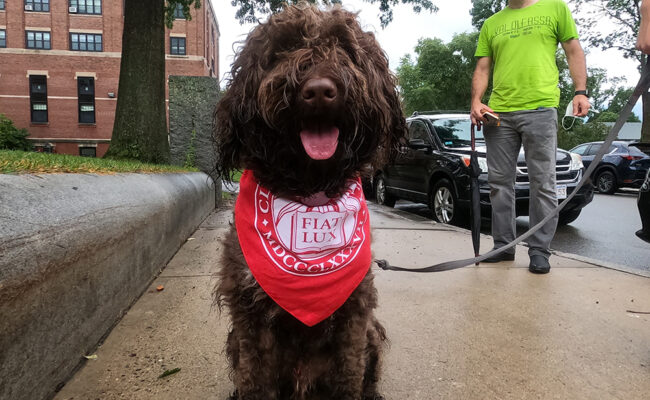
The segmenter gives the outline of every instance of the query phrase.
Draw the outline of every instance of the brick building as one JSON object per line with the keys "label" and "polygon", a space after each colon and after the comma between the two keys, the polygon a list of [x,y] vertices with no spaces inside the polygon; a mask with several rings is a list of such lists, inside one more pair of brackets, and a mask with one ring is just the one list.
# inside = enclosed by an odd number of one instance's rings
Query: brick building
{"label": "brick building", "polygon": [[[116,105],[119,76],[123,22],[123,0],[0,0],[0,114],[5,114],[20,128],[26,128],[30,134],[29,138],[37,148],[59,153],[102,157],[106,151],[110,142]],[[181,9],[176,11],[173,29],[166,29],[166,75],[218,76],[218,53],[219,31],[217,21],[210,1],[203,1],[200,9],[191,9],[192,20],[184,20]]]}

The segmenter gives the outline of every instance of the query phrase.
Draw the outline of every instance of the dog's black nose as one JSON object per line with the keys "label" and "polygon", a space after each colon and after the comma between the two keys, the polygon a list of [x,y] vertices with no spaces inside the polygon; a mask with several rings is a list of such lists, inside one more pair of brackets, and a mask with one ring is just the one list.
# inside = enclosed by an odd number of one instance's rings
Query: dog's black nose
{"label": "dog's black nose", "polygon": [[302,98],[304,102],[313,107],[322,107],[328,105],[336,100],[337,92],[337,88],[335,83],[331,79],[323,77],[309,79],[303,86],[301,92]]}

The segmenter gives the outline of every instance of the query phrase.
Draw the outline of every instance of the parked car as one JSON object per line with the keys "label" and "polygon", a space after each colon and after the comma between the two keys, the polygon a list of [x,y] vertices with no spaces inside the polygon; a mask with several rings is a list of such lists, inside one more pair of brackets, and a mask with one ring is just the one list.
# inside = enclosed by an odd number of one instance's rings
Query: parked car
{"label": "parked car", "polygon": [[[373,186],[377,203],[392,206],[398,198],[428,204],[436,220],[445,223],[457,223],[468,217],[470,206],[470,188],[469,163],[471,151],[470,144],[470,116],[466,113],[416,113],[407,120],[409,133],[408,146],[404,146],[394,162],[374,172]],[[558,197],[561,201],[573,192],[585,171],[579,155],[558,149],[556,170]],[[529,182],[523,149],[518,158],[515,190],[517,215],[528,215],[529,191]],[[479,179],[482,216],[487,217],[491,215],[487,169],[486,149],[481,132],[476,132],[478,160],[482,172]],[[582,188],[560,214],[559,224],[568,224],[578,218],[583,207],[593,200],[593,186],[588,184]]]}
{"label": "parked car", "polygon": [[641,220],[642,224],[642,228],[638,231],[636,233],[637,236],[650,244],[650,169],[646,174],[645,180],[639,191],[638,202],[638,207]]}
{"label": "parked car", "polygon": [[[639,188],[643,183],[646,173],[650,167],[650,155],[647,154],[650,148],[650,144],[646,143],[631,143],[623,141],[614,141],[592,174],[592,179],[599,192],[609,194],[613,194],[619,189],[624,187],[633,188]],[[589,167],[595,156],[602,147],[603,141],[582,144],[569,151],[581,155],[585,167]]]}

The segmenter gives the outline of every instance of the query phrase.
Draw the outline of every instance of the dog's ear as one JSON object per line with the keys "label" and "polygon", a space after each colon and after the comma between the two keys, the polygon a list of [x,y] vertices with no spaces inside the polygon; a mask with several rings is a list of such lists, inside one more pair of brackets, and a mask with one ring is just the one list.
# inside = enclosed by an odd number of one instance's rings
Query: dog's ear
{"label": "dog's ear", "polygon": [[407,140],[407,131],[406,122],[398,90],[396,85],[397,79],[391,72],[390,77],[385,83],[384,95],[390,111],[386,117],[386,128],[383,133],[380,144],[380,153],[376,158],[375,167],[394,161],[400,148],[406,144]]}
{"label": "dog's ear", "polygon": [[257,90],[260,84],[260,67],[261,57],[260,50],[268,46],[264,45],[267,40],[259,27],[250,33],[244,44],[237,53],[231,68],[230,79],[225,93],[218,103],[215,111],[213,137],[218,157],[217,172],[224,179],[230,181],[233,173],[246,167],[246,153],[250,146],[259,146],[254,136],[255,128],[255,117],[258,113]]}
{"label": "dog's ear", "polygon": [[230,87],[221,98],[216,107],[213,120],[213,140],[217,159],[216,172],[222,179],[231,182],[233,173],[241,168],[241,153],[242,143],[232,111],[233,102],[236,101],[233,94],[234,90]]}
{"label": "dog's ear", "polygon": [[374,133],[378,135],[379,148],[371,164],[376,168],[381,168],[385,164],[393,160],[397,154],[399,149],[406,141],[407,130],[405,118],[397,86],[397,77],[390,71],[387,56],[381,48],[372,33],[364,32],[357,35],[361,55],[358,59],[361,67],[365,70],[368,77],[368,83],[369,98],[372,99],[369,105],[370,120],[375,122]]}

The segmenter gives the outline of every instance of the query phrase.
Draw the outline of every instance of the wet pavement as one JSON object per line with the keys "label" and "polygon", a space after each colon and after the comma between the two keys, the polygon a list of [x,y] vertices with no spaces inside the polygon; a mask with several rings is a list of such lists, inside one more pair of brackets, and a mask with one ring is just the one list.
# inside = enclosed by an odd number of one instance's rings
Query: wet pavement
{"label": "wet pavement", "polygon": [[[550,248],[558,253],[586,261],[608,266],[612,268],[640,273],[650,277],[650,244],[644,242],[636,237],[635,232],[642,227],[636,203],[637,192],[632,191],[613,195],[595,194],[594,199],[588,206],[584,208],[577,220],[568,225],[558,227]],[[432,213],[425,204],[413,203],[406,201],[399,201],[396,205],[396,209],[409,213],[415,216],[433,219]],[[518,217],[517,222],[517,234],[521,235],[528,230],[528,217]],[[489,219],[484,218],[482,225],[482,233],[487,235],[491,233]],[[469,225],[459,227],[469,229]]]}

